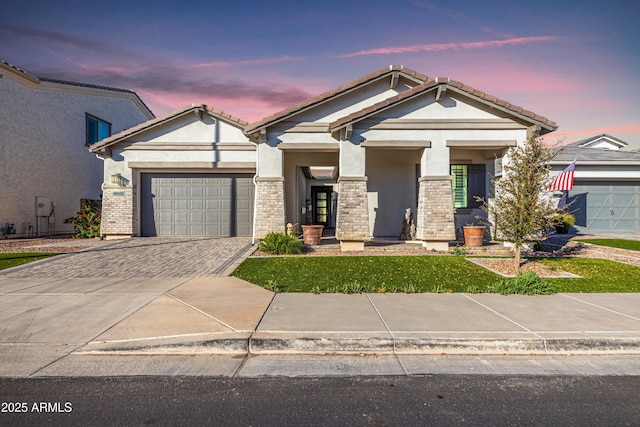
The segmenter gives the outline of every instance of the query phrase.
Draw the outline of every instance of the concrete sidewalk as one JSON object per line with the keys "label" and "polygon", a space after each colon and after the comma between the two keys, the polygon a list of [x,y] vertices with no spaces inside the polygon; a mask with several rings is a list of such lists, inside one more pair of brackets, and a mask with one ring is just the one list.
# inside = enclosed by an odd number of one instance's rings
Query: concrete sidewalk
{"label": "concrete sidewalk", "polygon": [[[345,354],[394,355],[542,355],[599,354],[620,355],[640,353],[640,294],[562,294],[535,297],[480,294],[275,294],[233,277],[212,277],[189,279],[87,279],[17,279],[0,275],[0,376],[74,375],[83,364],[109,359],[110,364],[124,364],[121,369],[131,369],[124,356],[168,356],[221,355],[244,357],[248,355]],[[227,357],[223,363],[240,364]]]}
{"label": "concrete sidewalk", "polygon": [[[640,373],[640,294],[561,294],[534,297],[485,294],[277,294],[227,275],[249,252],[247,239],[132,239],[25,265],[0,272],[0,376],[31,377],[35,376],[94,375],[96,368],[104,375],[248,375],[263,372],[281,373],[317,362],[319,356],[329,371],[341,372],[341,367],[354,366],[362,373],[429,373],[449,366],[443,357],[480,358],[508,356],[507,369],[523,357],[543,356],[557,367],[559,357],[570,355],[605,355],[624,359],[625,364]],[[540,359],[523,363],[535,373]],[[267,359],[275,363],[261,370],[255,367]],[[566,367],[567,371],[588,371],[593,368]],[[368,355],[360,359],[341,355]],[[420,364],[427,359],[428,368]]]}

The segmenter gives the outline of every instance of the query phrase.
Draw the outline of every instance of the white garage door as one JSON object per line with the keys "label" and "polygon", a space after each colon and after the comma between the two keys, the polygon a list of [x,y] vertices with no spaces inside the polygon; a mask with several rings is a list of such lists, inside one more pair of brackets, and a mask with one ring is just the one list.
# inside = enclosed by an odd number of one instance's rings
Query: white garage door
{"label": "white garage door", "polygon": [[254,186],[251,175],[237,174],[188,174],[144,173],[141,178],[141,235],[146,236],[204,236],[217,237],[250,236],[252,223]]}
{"label": "white garage door", "polygon": [[576,180],[573,189],[569,193],[572,204],[570,209],[576,217],[576,226],[585,231],[599,232],[617,232],[640,231],[640,184],[636,182],[613,181],[609,182],[587,181],[580,181]]}

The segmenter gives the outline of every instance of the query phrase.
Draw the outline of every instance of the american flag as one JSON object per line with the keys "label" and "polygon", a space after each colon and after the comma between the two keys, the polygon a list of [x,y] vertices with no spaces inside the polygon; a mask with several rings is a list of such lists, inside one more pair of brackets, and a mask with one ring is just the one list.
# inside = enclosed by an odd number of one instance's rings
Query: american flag
{"label": "american flag", "polygon": [[548,188],[549,191],[564,190],[570,190],[573,188],[574,178],[574,174],[576,163],[575,159],[571,164],[558,175],[554,178],[552,182]]}

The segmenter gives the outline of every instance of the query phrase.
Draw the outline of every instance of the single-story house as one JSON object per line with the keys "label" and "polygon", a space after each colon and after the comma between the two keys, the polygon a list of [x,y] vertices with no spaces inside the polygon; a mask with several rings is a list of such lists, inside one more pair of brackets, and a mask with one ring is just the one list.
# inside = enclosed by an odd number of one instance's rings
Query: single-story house
{"label": "single-story house", "polygon": [[103,162],[87,150],[88,146],[103,138],[153,118],[153,114],[136,94],[130,90],[38,77],[0,60],[0,226],[3,230],[0,237],[22,237],[73,232],[73,224],[64,223],[64,219],[75,215],[81,209],[81,199],[100,201],[103,178]]}
{"label": "single-story house", "polygon": [[640,232],[640,152],[628,151],[626,142],[608,135],[604,134],[563,146],[551,162],[552,174],[560,173],[571,161],[576,160],[573,189],[567,192],[568,209],[576,218],[575,228],[579,231],[594,232]]}
{"label": "single-story house", "polygon": [[272,231],[284,231],[287,224],[323,224],[341,242],[343,249],[359,249],[372,238],[399,237],[406,208],[411,210],[416,220],[416,238],[429,248],[446,248],[461,227],[482,212],[473,196],[486,196],[497,159],[509,148],[524,142],[530,132],[545,134],[557,129],[553,121],[447,77],[432,78],[402,66],[388,66],[252,124],[203,105],[194,105],[119,133],[90,146],[105,162],[104,203],[102,234],[106,237],[173,235],[178,236],[253,236],[260,239]]}

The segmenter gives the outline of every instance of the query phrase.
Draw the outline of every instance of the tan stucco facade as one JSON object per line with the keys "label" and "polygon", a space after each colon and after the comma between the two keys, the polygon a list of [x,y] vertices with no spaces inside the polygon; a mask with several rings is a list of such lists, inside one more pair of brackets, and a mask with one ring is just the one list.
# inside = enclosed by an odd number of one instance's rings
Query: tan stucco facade
{"label": "tan stucco facade", "polygon": [[376,72],[252,124],[211,111],[205,106],[188,108],[107,140],[107,145],[92,148],[105,158],[105,184],[116,174],[120,174],[132,188],[133,200],[125,206],[135,206],[131,234],[139,233],[140,197],[136,189],[142,173],[164,171],[191,173],[253,173],[255,189],[253,236],[259,239],[271,231],[284,232],[287,224],[321,224],[347,248],[356,250],[373,238],[399,238],[405,213],[409,209],[417,222],[417,238],[430,248],[442,248],[455,239],[462,224],[473,220],[480,210],[475,207],[453,208],[451,165],[468,165],[474,184],[469,191],[483,191],[479,196],[486,196],[495,170],[495,162],[508,148],[525,142],[530,131],[551,132],[556,123],[449,79],[435,80],[398,66]]}

